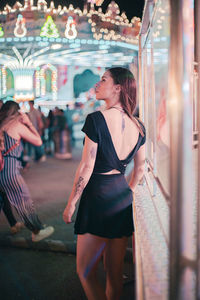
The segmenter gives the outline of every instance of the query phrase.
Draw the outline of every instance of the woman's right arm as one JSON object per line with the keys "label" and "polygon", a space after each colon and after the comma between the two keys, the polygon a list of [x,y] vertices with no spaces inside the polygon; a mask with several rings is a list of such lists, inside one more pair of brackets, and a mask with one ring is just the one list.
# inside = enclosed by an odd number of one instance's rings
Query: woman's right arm
{"label": "woman's right arm", "polygon": [[66,223],[70,223],[75,210],[75,206],[82,193],[90,178],[95,164],[97,150],[98,144],[94,142],[86,135],[85,140],[82,157],[81,161],[75,175],[74,183],[72,189],[69,199],[63,214],[63,218]]}
{"label": "woman's right arm", "polygon": [[19,133],[20,137],[24,139],[26,141],[36,146],[40,146],[42,145],[42,141],[40,136],[39,134],[33,125],[29,118],[26,114],[21,114],[21,115],[19,119]]}

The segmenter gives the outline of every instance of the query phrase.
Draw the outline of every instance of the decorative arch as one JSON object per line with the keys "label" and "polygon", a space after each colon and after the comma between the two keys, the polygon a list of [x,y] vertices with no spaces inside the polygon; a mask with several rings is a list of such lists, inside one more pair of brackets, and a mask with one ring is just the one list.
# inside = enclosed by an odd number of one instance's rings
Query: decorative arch
{"label": "decorative arch", "polygon": [[2,75],[1,80],[2,85],[1,87],[3,97],[5,95],[6,95],[7,90],[7,86],[6,84],[7,80],[6,75],[6,67],[4,66],[2,66],[1,73],[1,77]]}
{"label": "decorative arch", "polygon": [[57,68],[51,64],[49,63],[41,67],[40,74],[41,93],[41,96],[45,96],[46,92],[46,86],[45,73],[47,69],[50,69],[52,73],[51,78],[52,97],[52,98],[55,102],[57,99]]}
{"label": "decorative arch", "polygon": [[0,96],[1,98],[3,94],[2,81],[2,68],[0,68]]}
{"label": "decorative arch", "polygon": [[38,66],[37,69],[35,71],[35,93],[36,97],[39,97],[41,95],[40,86],[40,69]]}
{"label": "decorative arch", "polygon": [[[7,67],[7,66],[4,65],[0,67],[0,97],[5,97],[7,95],[7,91],[14,88],[13,83],[12,81],[11,86],[8,86],[10,77],[11,75],[11,80],[13,80],[13,75],[12,70]],[[9,78],[7,78],[8,76],[9,74]]]}

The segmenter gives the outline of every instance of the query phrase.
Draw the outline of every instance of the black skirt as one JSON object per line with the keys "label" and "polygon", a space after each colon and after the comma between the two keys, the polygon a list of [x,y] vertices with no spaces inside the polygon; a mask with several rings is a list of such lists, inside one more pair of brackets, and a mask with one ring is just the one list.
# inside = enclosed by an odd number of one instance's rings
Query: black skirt
{"label": "black skirt", "polygon": [[123,174],[118,174],[106,175],[100,174],[92,174],[90,179],[82,194],[80,201],[75,224],[75,234],[81,234],[90,233],[101,237],[112,238],[120,238],[126,236],[131,236],[134,230],[133,224],[132,205],[133,198],[131,189],[129,187]]}

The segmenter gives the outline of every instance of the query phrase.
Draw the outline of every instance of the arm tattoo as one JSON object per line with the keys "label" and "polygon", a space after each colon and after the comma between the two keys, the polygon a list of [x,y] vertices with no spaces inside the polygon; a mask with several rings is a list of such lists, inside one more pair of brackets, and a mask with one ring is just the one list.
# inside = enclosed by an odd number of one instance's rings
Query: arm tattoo
{"label": "arm tattoo", "polygon": [[84,183],[84,178],[80,176],[75,186],[75,197],[78,193],[79,196],[81,194],[84,188],[85,182]]}
{"label": "arm tattoo", "polygon": [[92,149],[90,151],[90,155],[93,160],[96,156],[96,150],[93,146]]}

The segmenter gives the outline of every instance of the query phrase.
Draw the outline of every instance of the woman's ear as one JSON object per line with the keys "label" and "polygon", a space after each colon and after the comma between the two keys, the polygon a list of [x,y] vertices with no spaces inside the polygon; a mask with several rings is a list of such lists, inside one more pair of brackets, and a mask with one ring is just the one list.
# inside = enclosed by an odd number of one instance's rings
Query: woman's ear
{"label": "woman's ear", "polygon": [[121,91],[121,86],[122,85],[118,84],[116,86],[116,90],[119,94]]}

